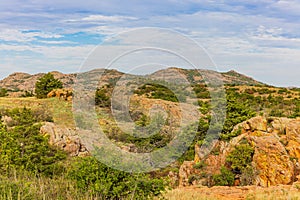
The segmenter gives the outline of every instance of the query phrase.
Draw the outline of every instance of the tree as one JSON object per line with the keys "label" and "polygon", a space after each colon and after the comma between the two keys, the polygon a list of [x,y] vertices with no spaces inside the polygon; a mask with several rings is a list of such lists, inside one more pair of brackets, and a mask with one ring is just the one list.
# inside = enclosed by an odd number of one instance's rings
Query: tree
{"label": "tree", "polygon": [[39,98],[46,98],[48,93],[52,91],[54,89],[59,89],[63,88],[63,85],[61,81],[57,79],[54,78],[53,74],[49,73],[47,73],[36,82],[35,89],[36,97]]}

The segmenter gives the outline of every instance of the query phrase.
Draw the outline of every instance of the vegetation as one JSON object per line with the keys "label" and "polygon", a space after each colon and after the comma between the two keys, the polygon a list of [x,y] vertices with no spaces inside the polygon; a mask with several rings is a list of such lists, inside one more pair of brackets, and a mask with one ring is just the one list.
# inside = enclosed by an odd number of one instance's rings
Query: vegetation
{"label": "vegetation", "polygon": [[[0,181],[0,197],[12,199],[40,199],[65,198],[66,192],[70,199],[128,199],[146,199],[160,194],[165,189],[165,180],[153,178],[145,174],[131,174],[112,169],[100,163],[93,158],[70,158],[62,151],[48,144],[48,137],[39,134],[40,122],[48,120],[39,116],[39,113],[26,108],[22,109],[4,110],[1,111],[1,116],[6,116],[6,122],[0,124]],[[40,187],[45,187],[49,188],[53,195],[49,191]],[[29,186],[34,184],[34,188]]]}
{"label": "vegetation", "polygon": [[24,93],[25,94],[23,94],[20,96],[25,98],[28,97],[33,97],[34,95],[32,91],[27,91],[27,89]]}
{"label": "vegetation", "polygon": [[97,89],[95,95],[95,104],[100,107],[110,107],[111,103],[111,101],[110,97],[112,89],[112,85],[110,84],[109,84],[102,86],[103,87]]}
{"label": "vegetation", "polygon": [[53,90],[54,89],[59,89],[63,88],[63,85],[61,81],[57,79],[54,78],[53,74],[49,73],[48,73],[43,76],[36,82],[35,89],[36,97],[39,98],[47,98],[47,94]]}
{"label": "vegetation", "polygon": [[179,101],[176,96],[171,90],[164,86],[159,84],[153,83],[149,84],[145,84],[137,89],[135,92],[135,94],[141,95],[145,94],[147,98],[160,99],[174,102],[178,102]]}
{"label": "vegetation", "polygon": [[[1,107],[4,103],[10,108],[18,106],[18,109],[1,109],[0,116],[9,119],[0,124],[0,199],[88,199],[148,199],[159,195],[166,189],[166,183],[164,179],[168,168],[161,170],[165,172],[153,172],[149,174],[136,174],[119,171],[104,165],[92,157],[82,158],[71,158],[64,152],[48,144],[48,137],[38,133],[43,121],[55,121],[59,124],[74,128],[72,117],[72,103],[51,99],[21,98],[10,101],[5,98],[0,98]],[[279,88],[263,86],[248,86],[226,85],[226,120],[222,131],[218,133],[221,140],[227,141],[241,134],[241,129],[232,131],[236,125],[257,115],[275,116],[295,118],[300,116],[300,91],[296,89]],[[123,132],[116,124],[108,109],[111,105],[111,95],[118,78],[110,78],[107,84],[97,89],[95,96],[95,103],[104,131],[111,140],[123,147],[127,145],[137,153],[151,152],[165,146],[176,136],[174,131],[177,127],[170,117],[172,113],[168,113],[167,119],[159,115],[152,117],[140,110],[129,109],[135,126],[132,133]],[[187,102],[191,100],[198,100],[194,105],[199,105],[199,110],[203,114],[198,123],[198,128],[193,142],[185,153],[170,167],[178,170],[183,161],[194,160],[195,152],[195,144],[204,145],[212,138],[205,138],[208,130],[217,131],[221,124],[212,122],[214,105],[212,105],[209,90],[203,82],[196,84],[193,78],[195,72],[191,71],[187,74],[189,79],[193,80],[192,91],[186,91],[182,85],[170,86],[166,83],[157,82],[145,84],[134,91],[135,94],[152,99],[160,99],[173,102]],[[236,177],[241,181],[240,185],[250,185],[254,182],[253,178],[257,175],[251,163],[254,152],[253,147],[247,142],[243,140],[228,156],[220,174],[208,174],[192,175],[188,178],[190,183],[203,177],[212,179],[214,185],[232,186]],[[48,73],[36,82],[35,92],[38,98],[45,98],[50,91],[56,88],[62,88],[62,83],[54,78],[52,74]],[[207,167],[204,161],[196,163],[193,167],[201,171]],[[146,138],[136,137],[141,132],[151,136]],[[32,92],[26,91],[22,97],[32,97]],[[0,95],[6,96],[8,91],[1,88]],[[211,154],[218,155],[220,149],[215,149]],[[231,71],[228,75],[243,77]],[[34,105],[32,110],[24,107],[29,105]],[[184,130],[186,136],[190,134],[189,130]],[[50,107],[49,111],[39,109]],[[196,96],[191,95],[194,92]]]}
{"label": "vegetation", "polygon": [[221,168],[221,172],[222,173],[213,175],[213,180],[215,185],[220,186],[232,186],[234,184],[234,180],[235,176],[233,172],[224,167]]}
{"label": "vegetation", "polygon": [[72,163],[71,169],[68,173],[68,175],[71,179],[75,181],[77,187],[83,191],[90,191],[90,194],[96,196],[101,199],[124,199],[128,198],[133,199],[147,199],[147,198],[159,195],[165,188],[165,182],[161,179],[152,178],[147,175],[141,174],[132,174],[125,172],[119,171],[108,167],[98,161],[94,158],[82,158],[77,162]]}
{"label": "vegetation", "polygon": [[4,97],[8,95],[7,93],[8,93],[7,89],[3,88],[0,88],[0,97]]}

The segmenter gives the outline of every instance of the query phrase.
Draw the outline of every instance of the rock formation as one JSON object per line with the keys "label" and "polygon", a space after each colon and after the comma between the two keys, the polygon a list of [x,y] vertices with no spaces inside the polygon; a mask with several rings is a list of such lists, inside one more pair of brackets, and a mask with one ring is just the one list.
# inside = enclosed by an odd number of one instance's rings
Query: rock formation
{"label": "rock formation", "polygon": [[240,129],[242,134],[232,139],[229,142],[219,141],[212,153],[210,153],[207,157],[203,157],[197,144],[195,148],[195,160],[189,163],[184,163],[181,168],[179,174],[182,186],[189,185],[187,176],[191,176],[196,172],[192,169],[195,164],[203,161],[207,166],[200,173],[213,174],[220,173],[220,167],[226,165],[226,159],[230,152],[234,150],[237,145],[246,140],[254,149],[252,165],[257,173],[255,180],[255,185],[266,187],[281,184],[292,184],[296,179],[299,174],[300,170],[300,119],[277,118],[273,117],[267,119],[263,117],[256,117],[241,123],[236,126],[233,131]]}
{"label": "rock formation", "polygon": [[50,136],[49,137],[49,143],[52,145],[56,146],[65,151],[71,156],[85,156],[89,155],[89,153],[87,149],[83,144],[81,140],[76,132],[76,130],[70,128],[62,127],[55,125],[54,123],[46,122],[41,128],[40,130],[41,134]]}
{"label": "rock formation", "polygon": [[71,101],[72,100],[72,96],[73,94],[72,89],[64,88],[62,89],[55,89],[48,93],[47,96],[48,98],[55,97],[68,101]]}

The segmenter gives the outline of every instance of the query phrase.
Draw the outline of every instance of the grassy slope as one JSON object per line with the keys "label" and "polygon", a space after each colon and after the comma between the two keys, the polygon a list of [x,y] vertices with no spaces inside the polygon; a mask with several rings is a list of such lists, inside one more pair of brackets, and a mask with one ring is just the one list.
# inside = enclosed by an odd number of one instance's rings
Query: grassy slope
{"label": "grassy slope", "polygon": [[25,98],[7,98],[3,97],[5,98],[0,98],[0,109],[1,109],[24,108],[22,107],[30,108],[33,110],[40,110],[46,112],[47,112],[52,116],[55,123],[62,126],[73,127],[75,127],[72,111],[72,103],[67,101],[59,100],[58,98],[44,99],[36,99],[35,97]]}

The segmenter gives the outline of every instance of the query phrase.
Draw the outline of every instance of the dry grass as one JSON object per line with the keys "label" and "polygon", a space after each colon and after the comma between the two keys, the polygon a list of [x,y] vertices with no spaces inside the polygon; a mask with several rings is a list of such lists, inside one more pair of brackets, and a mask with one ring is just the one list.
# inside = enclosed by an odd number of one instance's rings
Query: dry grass
{"label": "dry grass", "polygon": [[210,188],[204,187],[196,188],[198,187],[181,188],[175,189],[167,192],[163,197],[169,200],[192,200],[190,199],[197,200],[300,200],[300,191],[290,186],[276,186],[268,188],[264,188],[252,186],[246,187],[216,187]]}
{"label": "dry grass", "polygon": [[3,97],[5,98],[0,98],[0,109],[25,108],[23,107],[29,108],[33,110],[41,110],[47,112],[49,112],[51,116],[52,116],[55,123],[62,126],[71,127],[75,127],[72,110],[72,102],[68,102],[57,98],[43,99],[38,99],[34,97],[26,98],[9,98]]}

